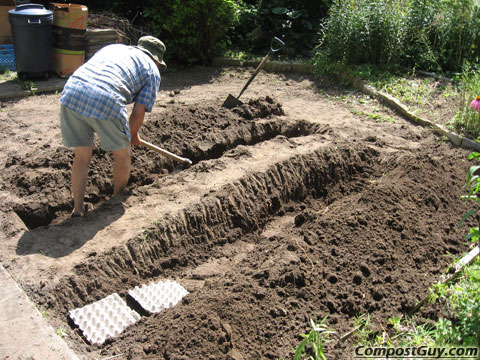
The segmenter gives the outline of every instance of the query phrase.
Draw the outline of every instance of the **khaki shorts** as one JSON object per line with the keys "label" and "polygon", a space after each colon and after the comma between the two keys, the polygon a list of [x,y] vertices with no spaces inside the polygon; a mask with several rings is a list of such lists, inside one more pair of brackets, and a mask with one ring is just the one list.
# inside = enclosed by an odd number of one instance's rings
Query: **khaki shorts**
{"label": "khaki shorts", "polygon": [[61,126],[61,130],[63,142],[66,147],[81,147],[93,145],[94,133],[97,133],[100,141],[100,147],[105,150],[112,151],[121,150],[125,148],[130,141],[130,132],[124,125],[120,119],[111,120],[90,118],[82,115],[61,105],[60,112]]}

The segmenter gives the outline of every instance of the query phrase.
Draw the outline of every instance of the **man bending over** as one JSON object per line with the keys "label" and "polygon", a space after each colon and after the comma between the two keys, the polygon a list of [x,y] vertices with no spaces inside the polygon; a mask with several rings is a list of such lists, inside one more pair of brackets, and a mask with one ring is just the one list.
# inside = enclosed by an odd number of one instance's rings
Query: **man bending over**
{"label": "man bending over", "polygon": [[[94,132],[98,135],[101,149],[112,151],[114,159],[113,180],[114,186],[113,195],[117,195],[124,190],[130,177],[131,157],[131,145],[140,145],[139,130],[143,123],[145,112],[152,111],[160,84],[160,69],[167,68],[163,58],[166,46],[158,39],[151,36],[145,36],[139,39],[137,47],[118,44],[106,46],[97,52],[91,59],[76,70],[66,83],[60,100],[61,106],[60,113],[62,137],[65,146],[74,148],[74,160],[71,173],[74,204],[72,217],[82,216],[86,211],[84,200],[88,175],[88,168],[92,155]],[[126,104],[134,103],[132,113],[128,116]]]}

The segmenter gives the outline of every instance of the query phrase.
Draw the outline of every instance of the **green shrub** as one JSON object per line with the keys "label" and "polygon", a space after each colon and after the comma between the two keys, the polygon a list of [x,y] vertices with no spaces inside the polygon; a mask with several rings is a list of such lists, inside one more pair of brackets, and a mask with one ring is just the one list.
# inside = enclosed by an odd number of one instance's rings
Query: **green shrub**
{"label": "green shrub", "polygon": [[336,0],[330,10],[330,16],[323,24],[321,44],[329,59],[346,64],[363,64],[367,63],[377,65],[390,63],[396,60],[401,45],[402,17],[402,6],[399,0]]}
{"label": "green shrub", "polygon": [[330,10],[330,15],[323,23],[316,60],[319,66],[330,64],[355,65],[367,64],[380,65],[389,65],[393,64],[426,70],[441,71],[460,71],[465,61],[476,62],[480,59],[480,6],[478,0],[335,0]]}
{"label": "green shrub", "polygon": [[276,36],[282,39],[286,44],[286,48],[291,50],[291,55],[309,55],[314,48],[317,42],[317,35],[321,20],[327,13],[331,0],[314,1],[308,0],[273,0],[269,1],[262,1],[260,7],[258,20],[257,21],[261,28],[263,34],[264,46],[270,45],[270,39]]}
{"label": "green shrub", "polygon": [[225,50],[229,41],[226,37],[227,32],[238,20],[237,4],[231,0],[146,0],[144,16],[149,27],[155,35],[164,41],[167,48],[167,60],[172,58],[180,62],[209,64],[214,56]]}
{"label": "green shrub", "polygon": [[403,39],[402,57],[401,62],[407,66],[428,70],[439,70],[438,57],[431,45],[438,42],[438,33],[436,37],[434,24],[442,17],[440,9],[440,2],[437,0],[433,2],[430,0],[412,0],[405,14],[405,25]]}
{"label": "green shrub", "polygon": [[238,13],[238,22],[234,27],[230,29],[227,35],[231,42],[232,48],[240,51],[249,53],[254,51],[254,47],[257,35],[258,21],[259,12],[258,9],[258,4],[251,4],[240,2],[237,3]]}
{"label": "green shrub", "polygon": [[480,4],[478,0],[444,0],[438,17],[435,23],[436,40],[434,50],[438,54],[439,60],[442,70],[446,70],[459,71],[465,62],[478,62],[480,58]]}
{"label": "green shrub", "polygon": [[405,43],[405,59],[407,64],[428,70],[443,71],[459,71],[465,61],[474,61],[478,59],[480,46],[480,7],[477,0],[412,0],[407,16]]}

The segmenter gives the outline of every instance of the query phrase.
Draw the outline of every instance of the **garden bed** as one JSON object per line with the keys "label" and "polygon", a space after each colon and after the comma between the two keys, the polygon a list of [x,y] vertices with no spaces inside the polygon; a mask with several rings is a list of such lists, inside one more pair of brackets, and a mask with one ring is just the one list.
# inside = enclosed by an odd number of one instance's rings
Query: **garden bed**
{"label": "garden bed", "polygon": [[[326,325],[337,333],[327,347],[327,357],[347,359],[352,355],[352,340],[339,344],[335,339],[352,330],[355,317],[367,313],[379,324],[413,309],[449,263],[467,249],[458,225],[468,206],[459,199],[469,164],[466,150],[456,147],[433,134],[430,130],[407,122],[373,100],[361,101],[365,96],[304,75],[261,73],[245,94],[245,108],[229,110],[220,107],[228,93],[237,94],[251,73],[228,69],[197,68],[165,73],[157,103],[142,129],[143,138],[193,161],[193,166],[179,173],[172,172],[175,164],[146,149],[135,148],[129,195],[111,199],[110,156],[97,148],[92,162],[87,199],[95,208],[84,218],[68,219],[72,203],[68,189],[72,152],[61,145],[58,121],[58,94],[37,96],[6,104],[0,114],[2,123],[2,233],[0,253],[2,264],[48,317],[53,327],[65,329],[67,344],[85,358],[116,356],[120,358],[211,359],[290,358],[300,340],[299,335],[309,331],[309,318],[328,316]],[[140,321],[103,346],[91,346],[68,320],[68,312],[117,292],[123,299],[134,286],[162,279],[176,280],[190,292],[177,306],[155,315],[144,315]],[[364,108],[363,112],[377,111],[395,121],[381,122],[352,113],[351,106]]]}

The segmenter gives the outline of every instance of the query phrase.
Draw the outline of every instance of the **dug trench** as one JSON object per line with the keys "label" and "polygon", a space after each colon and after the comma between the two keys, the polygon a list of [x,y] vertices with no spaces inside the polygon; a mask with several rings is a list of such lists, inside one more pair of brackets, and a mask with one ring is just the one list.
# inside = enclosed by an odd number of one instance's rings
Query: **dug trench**
{"label": "dug trench", "polygon": [[[308,330],[310,317],[329,315],[327,325],[341,336],[353,327],[352,319],[359,314],[370,313],[372,321],[385,324],[388,318],[410,311],[453,259],[445,254],[457,255],[466,248],[455,228],[467,206],[459,200],[458,192],[443,189],[461,189],[466,167],[459,169],[460,159],[455,157],[437,158],[435,149],[413,151],[409,156],[385,155],[383,142],[373,137],[366,139],[364,146],[323,146],[313,151],[291,157],[265,169],[245,176],[205,196],[197,202],[155,221],[142,235],[104,253],[91,252],[89,260],[75,266],[73,273],[53,283],[44,283],[29,290],[39,306],[54,314],[53,323],[65,326],[68,311],[100,299],[114,292],[126,299],[129,288],[158,279],[175,279],[191,292],[180,304],[160,314],[148,316],[105,345],[104,352],[114,355],[123,354],[126,358],[205,359],[290,358],[301,334]],[[326,347],[330,358],[347,359],[351,353],[351,343],[340,344],[333,342]],[[84,343],[78,330],[71,328],[74,349],[86,354],[99,348]],[[228,153],[233,158],[245,156],[243,148]]]}
{"label": "dug trench", "polygon": [[[46,312],[53,327],[66,329],[68,345],[85,358],[97,358],[99,354],[134,359],[267,359],[290,358],[301,339],[299,335],[308,331],[310,318],[328,315],[327,324],[339,337],[352,329],[354,316],[369,313],[374,323],[385,325],[389,317],[408,313],[453,259],[467,249],[457,225],[469,206],[460,199],[467,169],[466,152],[459,150],[429,134],[413,145],[391,146],[379,135],[358,131],[356,141],[338,141],[336,129],[318,123],[291,121],[273,112],[264,117],[237,114],[207,106],[194,109],[180,106],[165,112],[154,127],[167,137],[145,137],[193,159],[195,165],[181,173],[162,176],[162,168],[172,169],[173,165],[158,157],[158,168],[154,154],[135,155],[136,169],[131,196],[121,202],[99,199],[105,203],[84,218],[62,220],[59,224],[25,231],[16,244],[15,254],[3,263],[40,308]],[[132,287],[161,279],[175,279],[190,292],[178,305],[155,315],[147,316],[101,347],[88,344],[77,329],[68,320],[68,311],[101,299],[115,292],[125,299]],[[353,338],[341,344],[334,335],[326,350],[329,359],[351,358]],[[70,157],[66,156],[54,170],[65,173],[53,188],[67,187]],[[106,162],[101,162],[103,155],[94,160],[102,164],[91,173],[106,183]],[[26,275],[33,263],[38,267],[35,279]],[[9,169],[23,164],[18,158]],[[12,191],[17,187],[15,180],[10,182]],[[189,121],[180,121],[189,114],[193,114]],[[178,141],[177,133],[189,140]]]}
{"label": "dug trench", "polygon": [[[189,158],[194,164],[202,160],[219,158],[225,152],[240,145],[252,145],[282,135],[289,137],[296,137],[329,130],[303,121],[293,122],[278,117],[284,114],[281,105],[269,97],[252,100],[246,104],[231,111],[215,105],[193,106],[181,105],[173,107],[163,114],[150,118],[142,129],[142,137],[147,140],[183,157]],[[46,144],[41,152],[33,151],[25,157],[13,156],[6,162],[4,180],[9,191],[18,197],[18,201],[4,205],[12,208],[29,229],[60,223],[68,217],[73,204],[70,192],[70,171],[73,158],[72,150],[61,147],[53,149]],[[168,173],[175,169],[176,164],[164,157],[142,147],[136,147],[132,156],[132,172],[128,188],[130,190],[153,183],[155,179]],[[89,182],[86,201],[94,208],[101,205],[113,191],[111,170],[112,156],[95,145],[89,175]]]}

